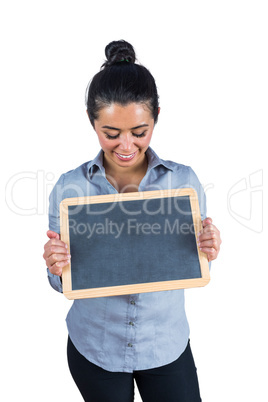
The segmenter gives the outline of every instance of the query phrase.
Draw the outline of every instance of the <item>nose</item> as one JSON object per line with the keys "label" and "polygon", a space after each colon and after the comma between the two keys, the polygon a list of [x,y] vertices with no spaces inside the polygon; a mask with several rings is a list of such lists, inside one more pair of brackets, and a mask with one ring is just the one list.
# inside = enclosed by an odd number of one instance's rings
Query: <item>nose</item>
{"label": "nose", "polygon": [[121,143],[120,145],[122,149],[122,151],[124,151],[126,152],[131,150],[132,148],[132,141],[133,141],[131,133],[126,133],[121,135]]}

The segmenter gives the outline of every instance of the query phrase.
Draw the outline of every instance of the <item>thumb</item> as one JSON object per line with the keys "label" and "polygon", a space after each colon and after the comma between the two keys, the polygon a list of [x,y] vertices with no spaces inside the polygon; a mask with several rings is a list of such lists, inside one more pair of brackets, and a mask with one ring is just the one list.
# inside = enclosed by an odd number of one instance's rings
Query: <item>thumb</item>
{"label": "thumb", "polygon": [[53,231],[49,230],[47,231],[47,235],[49,238],[50,239],[56,238],[58,240],[60,239],[60,235],[57,233]]}
{"label": "thumb", "polygon": [[212,219],[209,217],[207,217],[207,218],[203,220],[202,225],[204,229],[207,225],[213,224],[212,223]]}

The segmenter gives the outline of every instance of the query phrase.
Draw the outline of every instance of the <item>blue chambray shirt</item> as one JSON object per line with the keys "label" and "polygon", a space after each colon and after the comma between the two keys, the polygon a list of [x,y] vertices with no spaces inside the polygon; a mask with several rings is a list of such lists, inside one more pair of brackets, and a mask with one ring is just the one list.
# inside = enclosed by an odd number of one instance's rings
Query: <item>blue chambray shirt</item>
{"label": "blue chambray shirt", "polygon": [[[183,352],[187,346],[189,335],[189,327],[185,312],[184,299],[184,290],[173,290],[109,297],[81,299],[74,300],[66,319],[69,335],[76,348],[86,359],[108,371],[129,372],[153,368],[168,364],[176,360]],[[62,199],[72,197],[118,193],[106,178],[103,163],[103,151],[101,150],[94,160],[85,163],[61,176],[50,194],[49,219],[49,229],[60,234],[60,226],[59,205]],[[188,166],[160,159],[150,146],[146,152],[148,160],[148,169],[139,186],[139,191],[148,191],[186,187],[194,188],[197,192],[198,196],[202,220],[206,217],[206,201],[203,189],[194,171]],[[63,292],[60,278],[47,271],[50,284],[56,291]]]}

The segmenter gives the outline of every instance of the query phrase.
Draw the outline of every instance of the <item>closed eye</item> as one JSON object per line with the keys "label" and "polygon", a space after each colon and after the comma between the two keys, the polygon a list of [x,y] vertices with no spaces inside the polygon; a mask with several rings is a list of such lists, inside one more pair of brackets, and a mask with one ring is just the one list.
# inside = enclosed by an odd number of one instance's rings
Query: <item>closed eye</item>
{"label": "closed eye", "polygon": [[[107,133],[105,133],[106,137],[109,139],[116,139],[118,138],[120,134],[114,135],[115,136],[110,135]],[[146,130],[144,132],[140,134],[133,133],[131,134],[137,138],[140,138],[145,136]]]}
{"label": "closed eye", "polygon": [[118,134],[114,136],[108,135],[110,134],[105,133],[106,137],[109,139],[115,139],[119,137],[119,134]]}
{"label": "closed eye", "polygon": [[143,133],[139,134],[132,133],[133,135],[134,136],[138,138],[144,137],[146,132],[146,129]]}

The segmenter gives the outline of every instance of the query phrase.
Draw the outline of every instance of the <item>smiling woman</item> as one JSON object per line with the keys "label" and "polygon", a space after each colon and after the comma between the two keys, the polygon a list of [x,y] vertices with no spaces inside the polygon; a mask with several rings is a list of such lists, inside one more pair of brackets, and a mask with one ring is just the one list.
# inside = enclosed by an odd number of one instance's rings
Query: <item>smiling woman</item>
{"label": "smiling woman", "polygon": [[[145,104],[132,103],[125,106],[117,104],[113,104],[99,111],[99,116],[95,123],[95,128],[101,147],[104,150],[103,163],[105,170],[107,176],[112,178],[112,183],[116,185],[119,192],[126,191],[138,191],[138,187],[147,170],[147,159],[145,153],[149,146],[154,128],[154,121],[150,111]],[[129,174],[132,174],[132,182],[129,181]]]}
{"label": "smiling woman", "polygon": [[[135,63],[136,57],[132,45],[124,41],[115,41],[107,45],[105,51],[107,58],[107,62],[103,64],[104,69],[95,75],[87,88],[86,99],[87,113],[91,123],[97,134],[101,146],[104,152],[103,163],[107,179],[116,187],[119,192],[126,192],[138,191],[138,186],[145,174],[148,166],[145,154],[151,140],[154,126],[157,121],[160,110],[158,100],[158,95],[155,81],[148,69]],[[129,178],[130,173],[132,177],[131,184]]]}
{"label": "smiling woman", "polygon": [[[124,41],[113,41],[105,49],[107,60],[88,86],[86,94],[87,115],[98,137],[101,149],[98,155],[92,160],[61,176],[51,193],[50,197],[48,241],[45,246],[44,258],[47,264],[49,281],[53,288],[62,292],[61,274],[64,267],[68,265],[71,257],[66,245],[60,238],[60,222],[59,205],[63,199],[81,196],[111,194],[123,192],[162,190],[190,187],[197,191],[203,225],[198,241],[199,248],[207,255],[209,260],[215,259],[219,253],[220,239],[219,232],[210,218],[206,218],[206,198],[202,187],[197,177],[191,168],[178,163],[161,159],[149,146],[159,113],[158,95],[155,80],[147,68],[135,63],[136,57],[132,45]],[[143,401],[152,402],[174,401],[200,402],[199,386],[194,362],[189,342],[189,328],[184,307],[184,291],[177,290],[75,300],[67,316],[68,336],[68,360],[71,373],[85,401],[120,402],[132,402],[134,397],[134,379],[137,384]],[[115,256],[106,244],[105,252],[109,255],[106,262]],[[154,259],[154,249],[149,249],[148,258]],[[128,267],[130,271],[134,263],[130,258]],[[129,256],[128,249],[122,250]],[[169,258],[167,251],[164,260]],[[138,254],[139,250],[134,249],[134,253]],[[92,269],[90,260],[87,265]]]}

